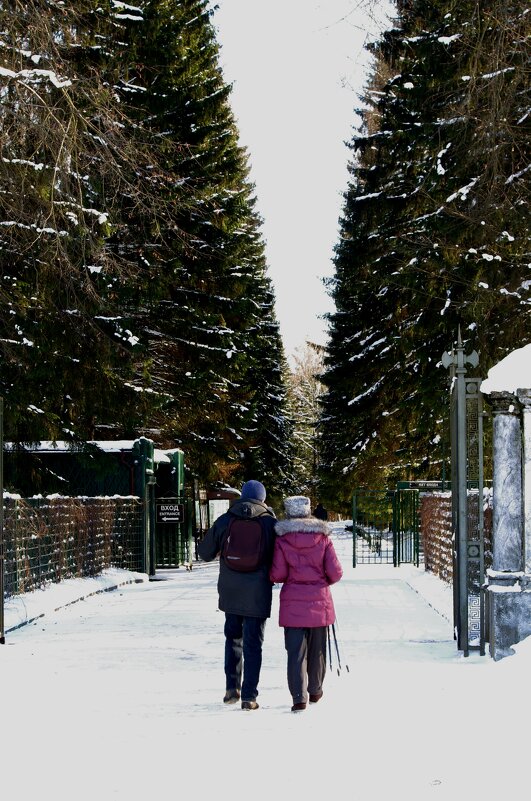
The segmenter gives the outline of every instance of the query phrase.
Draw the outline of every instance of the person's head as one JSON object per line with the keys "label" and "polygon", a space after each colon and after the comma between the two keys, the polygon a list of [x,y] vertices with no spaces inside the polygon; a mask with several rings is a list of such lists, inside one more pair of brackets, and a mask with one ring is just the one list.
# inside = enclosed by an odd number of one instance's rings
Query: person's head
{"label": "person's head", "polygon": [[243,484],[241,491],[240,500],[254,500],[263,503],[266,498],[266,490],[264,486],[261,482],[254,480],[249,480]]}
{"label": "person's head", "polygon": [[284,499],[284,505],[285,513],[287,518],[303,518],[311,516],[311,509],[310,498],[305,496],[291,496]]}

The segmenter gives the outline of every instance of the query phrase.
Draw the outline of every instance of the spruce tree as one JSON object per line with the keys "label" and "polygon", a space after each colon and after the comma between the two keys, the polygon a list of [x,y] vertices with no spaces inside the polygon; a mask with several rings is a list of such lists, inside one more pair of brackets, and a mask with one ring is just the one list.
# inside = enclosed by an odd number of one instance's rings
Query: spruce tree
{"label": "spruce tree", "polygon": [[[267,449],[273,421],[283,416],[266,413],[257,375],[263,374],[270,353],[281,354],[280,339],[274,313],[274,300],[266,273],[263,244],[245,152],[238,143],[238,133],[229,102],[230,87],[224,82],[218,63],[218,48],[207,2],[200,0],[181,2],[154,0],[142,4],[143,25],[130,27],[127,50],[136,66],[129,69],[128,87],[139,87],[130,105],[166,149],[166,166],[174,175],[180,201],[182,186],[188,202],[175,208],[141,244],[142,268],[136,296],[131,298],[132,329],[139,332],[149,354],[148,370],[141,361],[135,382],[138,389],[150,390],[155,402],[151,418],[163,443],[182,446],[192,469],[203,477],[229,479],[242,473],[242,461],[251,448]],[[266,377],[276,394],[284,392],[280,375],[273,366]],[[258,436],[252,420],[259,416],[263,430]]]}
{"label": "spruce tree", "polygon": [[375,49],[376,67],[373,82],[366,92],[365,130],[353,140],[352,182],[347,190],[331,290],[336,303],[325,383],[329,386],[322,423],[326,446],[326,468],[322,477],[330,493],[347,497],[355,484],[370,481],[379,486],[402,477],[440,477],[447,439],[448,376],[440,366],[440,356],[453,342],[460,324],[467,346],[480,351],[482,374],[505,353],[530,339],[526,220],[523,216],[527,159],[525,151],[527,116],[524,57],[525,9],[523,3],[428,2],[400,2],[397,27],[385,34]]}
{"label": "spruce tree", "polygon": [[290,376],[290,393],[293,422],[293,434],[294,456],[293,479],[297,493],[309,495],[312,500],[312,508],[318,503],[318,473],[320,462],[320,445],[317,427],[320,411],[320,403],[324,388],[321,382],[321,377],[324,367],[323,363],[325,348],[315,343],[306,342],[305,346],[295,352],[293,370]]}
{"label": "spruce tree", "polygon": [[0,164],[1,337],[2,358],[1,389],[6,404],[6,436],[15,440],[60,439],[84,440],[93,436],[95,421],[104,417],[110,408],[120,408],[124,417],[133,395],[123,388],[116,371],[134,347],[134,336],[122,325],[114,303],[115,287],[125,278],[122,266],[105,248],[121,200],[124,171],[142,160],[137,148],[124,132],[124,121],[109,87],[109,76],[92,65],[92,53],[105,49],[110,28],[110,5],[83,0],[75,4],[32,0],[5,4],[0,8],[2,157]]}
{"label": "spruce tree", "polygon": [[[9,436],[17,440],[152,436],[164,447],[183,446],[189,465],[201,480],[241,478],[259,465],[279,490],[289,472],[288,423],[284,408],[283,355],[252,186],[248,180],[247,156],[239,144],[226,86],[218,65],[218,48],[206,1],[149,0],[130,6],[116,2],[60,4],[47,0],[34,0],[1,12],[5,85],[2,109],[4,124],[2,219],[5,294],[3,388],[9,410]],[[260,459],[249,460],[251,450]]]}

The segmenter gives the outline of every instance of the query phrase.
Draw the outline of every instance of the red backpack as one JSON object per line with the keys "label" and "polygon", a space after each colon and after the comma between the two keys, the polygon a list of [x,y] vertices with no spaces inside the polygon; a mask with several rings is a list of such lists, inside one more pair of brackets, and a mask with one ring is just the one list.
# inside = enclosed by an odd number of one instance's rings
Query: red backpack
{"label": "red backpack", "polygon": [[234,571],[243,572],[251,572],[256,570],[265,562],[266,542],[266,536],[259,519],[255,518],[244,519],[233,516],[229,523],[225,540],[223,544],[221,553],[226,565]]}

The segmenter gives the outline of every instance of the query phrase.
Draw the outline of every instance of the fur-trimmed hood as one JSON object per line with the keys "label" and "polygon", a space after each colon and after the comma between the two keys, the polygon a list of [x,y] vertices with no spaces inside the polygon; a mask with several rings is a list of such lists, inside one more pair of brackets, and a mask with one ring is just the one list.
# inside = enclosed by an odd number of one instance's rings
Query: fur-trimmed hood
{"label": "fur-trimmed hood", "polygon": [[280,521],[275,524],[275,531],[278,536],[282,536],[294,532],[306,534],[321,534],[329,537],[330,531],[328,524],[324,521],[311,517],[303,518],[290,518]]}

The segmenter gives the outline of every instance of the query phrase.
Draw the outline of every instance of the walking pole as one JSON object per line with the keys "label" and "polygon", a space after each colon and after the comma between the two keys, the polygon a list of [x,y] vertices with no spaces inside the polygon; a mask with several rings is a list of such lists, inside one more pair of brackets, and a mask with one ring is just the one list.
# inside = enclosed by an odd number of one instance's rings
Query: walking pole
{"label": "walking pole", "polygon": [[338,663],[337,674],[340,675],[341,668],[341,664],[338,646],[334,623],[333,625],[332,623],[332,630],[334,641]]}
{"label": "walking pole", "polygon": [[[334,624],[332,624],[332,629],[334,640],[335,646],[338,662],[338,675],[340,675],[341,665],[339,650],[337,638]],[[347,664],[345,665],[347,672],[349,672],[349,668]]]}
{"label": "walking pole", "polygon": [[327,630],[328,647],[329,659],[329,665],[331,671],[332,669],[332,654],[331,643],[330,632],[330,628],[328,625]]}

